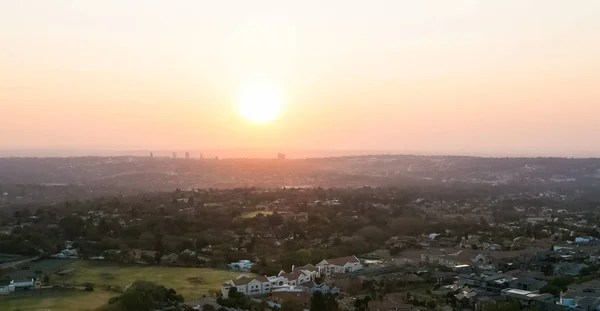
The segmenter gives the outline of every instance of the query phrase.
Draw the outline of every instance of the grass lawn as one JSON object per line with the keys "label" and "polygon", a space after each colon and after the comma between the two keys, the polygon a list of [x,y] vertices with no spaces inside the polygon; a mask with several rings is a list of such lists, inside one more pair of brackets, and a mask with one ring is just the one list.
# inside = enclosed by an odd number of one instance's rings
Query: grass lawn
{"label": "grass lawn", "polygon": [[259,214],[263,214],[264,216],[271,215],[275,212],[271,211],[252,211],[254,212],[249,212],[242,214],[242,217],[245,218],[253,218],[257,216]]}
{"label": "grass lawn", "polygon": [[221,286],[225,281],[236,278],[241,273],[205,268],[188,268],[145,266],[121,266],[117,264],[92,261],[78,261],[69,266],[75,270],[69,275],[63,277],[54,275],[50,278],[52,283],[63,283],[80,285],[84,283],[93,283],[95,288],[100,291],[102,287],[108,285],[125,287],[137,280],[144,280],[151,281],[169,288],[175,289],[178,293],[183,295],[186,300],[200,298],[212,289],[216,290],[220,290]]}
{"label": "grass lawn", "polygon": [[104,291],[95,291],[93,292],[74,292],[50,294],[46,295],[18,296],[0,296],[0,311],[14,311],[18,310],[25,311],[73,311],[94,310],[107,303],[110,297],[115,296],[116,294]]}

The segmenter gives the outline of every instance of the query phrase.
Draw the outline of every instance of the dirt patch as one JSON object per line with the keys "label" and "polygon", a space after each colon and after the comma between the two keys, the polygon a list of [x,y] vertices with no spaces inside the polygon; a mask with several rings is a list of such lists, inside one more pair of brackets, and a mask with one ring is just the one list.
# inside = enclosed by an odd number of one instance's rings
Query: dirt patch
{"label": "dirt patch", "polygon": [[188,281],[193,284],[201,284],[203,283],[201,279],[197,277],[191,277],[186,279],[188,280]]}
{"label": "dirt patch", "polygon": [[99,276],[103,278],[105,280],[112,280],[116,279],[114,275],[110,273],[102,272],[104,273],[100,273]]}

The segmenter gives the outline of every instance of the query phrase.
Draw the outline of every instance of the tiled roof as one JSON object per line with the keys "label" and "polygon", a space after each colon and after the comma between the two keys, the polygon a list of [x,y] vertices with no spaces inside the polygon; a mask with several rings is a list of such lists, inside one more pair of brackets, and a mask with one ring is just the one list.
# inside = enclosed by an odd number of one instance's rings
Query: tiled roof
{"label": "tiled roof", "polygon": [[281,276],[287,278],[289,280],[297,280],[303,273],[300,271],[296,271],[289,273],[285,273],[281,274]]}
{"label": "tiled roof", "polygon": [[265,276],[259,276],[255,278],[257,281],[264,282],[269,282],[268,278]]}
{"label": "tiled roof", "polygon": [[307,265],[297,268],[299,270],[303,270],[310,271],[314,272],[317,271],[316,267],[311,264],[307,264]]}
{"label": "tiled roof", "polygon": [[235,284],[233,285],[240,286],[246,285],[248,284],[254,280],[265,283],[266,282],[270,282],[268,278],[265,276],[258,276],[254,278],[249,278],[245,276],[244,276],[237,279],[231,281]]}
{"label": "tiled roof", "polygon": [[600,306],[600,297],[586,297],[578,300],[577,301],[577,305],[584,310],[588,310],[595,309],[599,306]]}
{"label": "tiled roof", "polygon": [[326,261],[330,264],[338,266],[343,266],[348,263],[355,263],[360,261],[354,256],[346,256],[348,257],[343,257],[331,259],[327,259]]}
{"label": "tiled roof", "polygon": [[237,279],[231,281],[237,286],[241,286],[249,284],[253,279],[251,278],[244,277]]}
{"label": "tiled roof", "polygon": [[568,290],[562,294],[562,298],[571,298],[573,299],[579,297],[600,297],[600,293],[589,292],[577,291],[572,290]]}

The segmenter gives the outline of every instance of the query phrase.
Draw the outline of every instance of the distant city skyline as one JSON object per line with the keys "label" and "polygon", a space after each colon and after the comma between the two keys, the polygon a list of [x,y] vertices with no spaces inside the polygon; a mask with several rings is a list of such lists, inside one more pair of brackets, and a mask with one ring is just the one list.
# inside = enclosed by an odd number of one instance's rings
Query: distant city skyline
{"label": "distant city skyline", "polygon": [[276,158],[278,151],[297,159],[293,150],[326,150],[338,152],[385,151],[392,153],[600,157],[600,106],[600,39],[600,1],[530,0],[477,1],[465,0],[372,0],[289,1],[273,0],[176,1],[52,1],[0,0],[0,148],[5,155],[10,150],[46,150],[48,154],[68,151],[153,150],[177,151],[182,159],[186,150],[275,150],[268,155]]}
{"label": "distant city skyline", "polygon": [[132,156],[139,157],[152,156],[156,158],[173,158],[173,153],[177,154],[177,159],[185,159],[181,154],[189,153],[189,159],[211,159],[216,156],[220,158],[268,158],[277,159],[279,153],[283,153],[289,159],[319,158],[328,157],[378,155],[412,155],[435,156],[464,156],[497,158],[502,157],[528,157],[532,158],[539,157],[584,158],[600,158],[600,152],[575,152],[567,150],[560,152],[543,154],[534,152],[530,153],[509,152],[501,153],[463,152],[428,151],[412,150],[387,150],[381,149],[361,150],[305,149],[288,149],[284,150],[270,149],[237,148],[227,149],[190,149],[179,148],[175,149],[138,150],[98,149],[0,149],[0,157],[72,157],[95,156],[105,157],[116,156]]}

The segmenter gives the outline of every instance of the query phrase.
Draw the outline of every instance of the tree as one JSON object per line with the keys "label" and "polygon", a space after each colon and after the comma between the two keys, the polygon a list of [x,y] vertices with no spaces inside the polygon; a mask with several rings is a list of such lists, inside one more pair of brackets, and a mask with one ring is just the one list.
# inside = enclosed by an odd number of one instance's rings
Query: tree
{"label": "tree", "polygon": [[202,310],[205,311],[214,311],[216,310],[214,306],[209,304],[204,304],[206,305],[202,306]]}
{"label": "tree", "polygon": [[284,301],[281,305],[281,311],[303,311],[304,308],[299,304],[297,302],[291,301],[287,300],[289,301]]}
{"label": "tree", "polygon": [[232,299],[238,298],[240,293],[238,293],[238,291],[236,287],[231,287],[228,292],[228,298],[234,298]]}
{"label": "tree", "polygon": [[541,271],[543,272],[545,276],[549,276],[553,275],[554,271],[554,266],[548,262],[541,267]]}
{"label": "tree", "polygon": [[339,306],[335,296],[331,294],[326,294],[325,296],[324,294],[325,302],[325,310],[330,311],[337,311],[339,310]]}
{"label": "tree", "polygon": [[368,309],[368,305],[371,300],[371,298],[370,296],[366,296],[363,298],[356,298],[354,305],[356,311],[367,311]]}
{"label": "tree", "polygon": [[64,218],[60,221],[59,226],[63,231],[65,235],[68,239],[76,239],[84,233],[85,227],[85,223],[79,216],[69,215]]}
{"label": "tree", "polygon": [[557,277],[551,280],[548,285],[550,285],[558,287],[561,291],[566,291],[568,286],[569,285],[573,283],[575,281],[573,277],[568,276],[565,276],[561,277]]}
{"label": "tree", "polygon": [[549,293],[556,297],[560,297],[561,293],[561,289],[557,286],[553,285],[546,285],[540,289],[540,293]]}
{"label": "tree", "polygon": [[316,291],[312,296],[311,298],[310,311],[326,311],[325,306],[325,300],[322,293],[320,291]]}
{"label": "tree", "polygon": [[359,278],[355,277],[353,277],[348,280],[346,288],[346,292],[351,295],[358,295],[362,290],[363,289],[362,282]]}
{"label": "tree", "polygon": [[435,309],[437,305],[435,301],[436,300],[428,300],[426,303],[426,307],[430,309]]}

